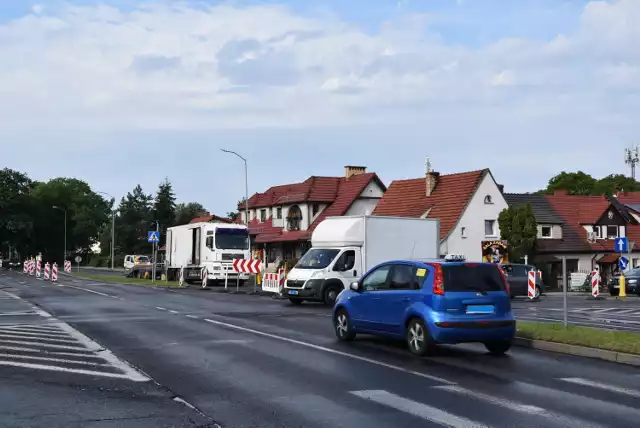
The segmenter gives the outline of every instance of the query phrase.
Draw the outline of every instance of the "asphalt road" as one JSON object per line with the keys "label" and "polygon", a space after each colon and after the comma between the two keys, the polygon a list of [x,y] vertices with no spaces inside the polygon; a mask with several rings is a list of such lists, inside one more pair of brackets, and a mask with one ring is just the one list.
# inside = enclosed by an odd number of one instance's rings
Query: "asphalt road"
{"label": "asphalt road", "polygon": [[[12,382],[0,384],[0,400],[10,399],[12,391],[20,391],[14,400],[0,409],[0,420],[12,422],[6,426],[145,426],[152,427],[215,423],[223,427],[308,427],[451,427],[455,428],[488,427],[637,427],[640,416],[640,368],[519,348],[515,348],[505,357],[491,357],[479,346],[442,347],[434,357],[419,359],[410,356],[401,343],[363,337],[348,345],[335,341],[328,309],[319,305],[290,306],[288,302],[255,295],[231,295],[193,289],[172,290],[120,285],[108,285],[65,277],[56,285],[11,273],[0,277],[5,291],[24,300],[5,297],[22,308],[2,308],[11,325],[38,333],[37,324],[69,325],[65,331],[91,349],[87,339],[114,353],[105,370],[132,378],[108,378],[102,375],[67,372],[62,375],[54,369],[9,365],[5,343],[0,340],[0,377]],[[32,303],[51,316],[32,315],[37,321],[17,321],[12,319]],[[112,422],[123,416],[122,409],[132,413],[129,420]],[[121,404],[97,403],[103,396]],[[199,411],[172,400],[175,395]],[[37,345],[10,344],[27,348]]]}

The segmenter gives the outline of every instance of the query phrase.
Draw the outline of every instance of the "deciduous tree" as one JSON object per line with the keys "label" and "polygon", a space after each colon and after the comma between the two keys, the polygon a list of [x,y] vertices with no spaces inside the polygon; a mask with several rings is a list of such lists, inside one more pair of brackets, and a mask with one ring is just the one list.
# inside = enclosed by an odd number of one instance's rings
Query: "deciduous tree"
{"label": "deciduous tree", "polygon": [[510,260],[514,262],[520,261],[527,254],[530,259],[534,256],[536,244],[537,232],[537,224],[530,202],[525,205],[517,206],[510,206],[499,214],[498,221],[501,234],[501,239],[508,241],[508,245]]}
{"label": "deciduous tree", "polygon": [[153,220],[159,223],[160,237],[161,243],[165,243],[167,228],[172,226],[175,224],[176,214],[176,198],[171,183],[166,179],[159,185],[153,207]]}

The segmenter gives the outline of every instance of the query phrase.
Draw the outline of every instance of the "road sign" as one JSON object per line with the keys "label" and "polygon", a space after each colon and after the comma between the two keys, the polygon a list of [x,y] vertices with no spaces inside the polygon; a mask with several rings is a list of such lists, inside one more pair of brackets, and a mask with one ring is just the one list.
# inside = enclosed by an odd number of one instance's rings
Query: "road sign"
{"label": "road sign", "polygon": [[233,263],[233,268],[236,273],[252,273],[256,274],[260,273],[260,266],[261,260],[241,259],[235,259]]}
{"label": "road sign", "polygon": [[615,239],[614,244],[614,251],[621,253],[625,253],[628,252],[628,241],[626,237],[619,237]]}
{"label": "road sign", "polygon": [[79,264],[82,260],[82,257],[78,255],[78,256],[75,257],[75,262]]}
{"label": "road sign", "polygon": [[159,232],[157,231],[149,231],[148,234],[148,242],[151,243],[159,243],[160,239],[159,238]]}
{"label": "road sign", "polygon": [[621,272],[622,271],[626,270],[628,265],[628,259],[621,255],[618,261]]}

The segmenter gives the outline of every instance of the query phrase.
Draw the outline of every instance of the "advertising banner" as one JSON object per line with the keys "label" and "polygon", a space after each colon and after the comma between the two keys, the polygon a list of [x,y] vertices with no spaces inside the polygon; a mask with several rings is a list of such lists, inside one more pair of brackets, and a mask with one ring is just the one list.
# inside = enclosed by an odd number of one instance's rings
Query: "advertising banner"
{"label": "advertising banner", "polygon": [[508,263],[508,254],[507,250],[508,246],[506,240],[496,240],[494,241],[482,241],[482,261],[486,263]]}

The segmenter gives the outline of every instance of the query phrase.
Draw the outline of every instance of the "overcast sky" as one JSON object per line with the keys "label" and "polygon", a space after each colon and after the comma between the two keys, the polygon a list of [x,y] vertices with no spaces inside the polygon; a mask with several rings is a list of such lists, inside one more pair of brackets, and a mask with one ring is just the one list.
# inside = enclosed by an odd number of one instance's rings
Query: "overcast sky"
{"label": "overcast sky", "polygon": [[243,163],[220,151],[221,147],[237,151],[249,160],[249,193],[318,175],[342,175],[344,164],[365,165],[385,181],[423,176],[426,155],[442,174],[489,167],[508,192],[534,191],[544,186],[551,176],[562,170],[583,170],[595,176],[629,172],[623,161],[624,149],[640,140],[640,1],[516,0],[340,0],[139,2],[135,0],[71,1],[0,0],[0,166],[21,170],[40,180],[64,175],[80,178],[118,199],[139,183],[151,193],[166,176],[173,182],[179,201],[201,201],[211,212],[226,214],[244,194]]}

